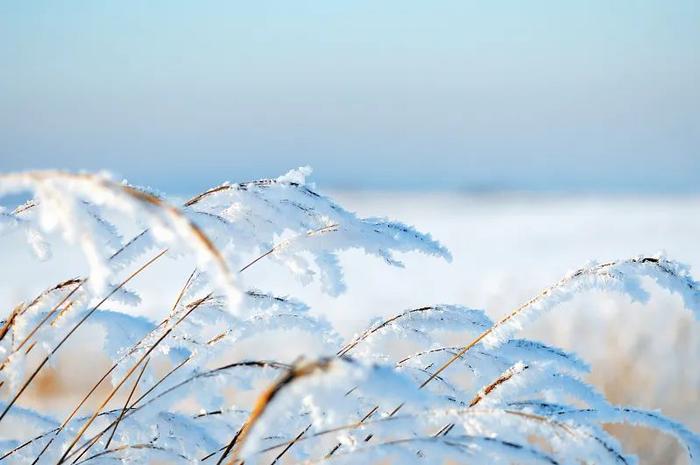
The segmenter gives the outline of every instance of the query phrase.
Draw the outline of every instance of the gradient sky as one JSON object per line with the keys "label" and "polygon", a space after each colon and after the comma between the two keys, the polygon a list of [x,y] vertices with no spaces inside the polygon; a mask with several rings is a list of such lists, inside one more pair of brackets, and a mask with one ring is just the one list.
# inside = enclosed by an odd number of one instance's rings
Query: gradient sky
{"label": "gradient sky", "polygon": [[315,169],[315,181],[329,187],[424,189],[512,189],[562,191],[700,192],[700,1],[683,1],[381,1],[185,2],[166,0],[141,2],[116,1],[52,2],[9,1],[0,3],[0,171],[37,168],[108,169],[135,182],[179,193],[191,192],[219,182],[277,175],[292,167],[310,163]]}

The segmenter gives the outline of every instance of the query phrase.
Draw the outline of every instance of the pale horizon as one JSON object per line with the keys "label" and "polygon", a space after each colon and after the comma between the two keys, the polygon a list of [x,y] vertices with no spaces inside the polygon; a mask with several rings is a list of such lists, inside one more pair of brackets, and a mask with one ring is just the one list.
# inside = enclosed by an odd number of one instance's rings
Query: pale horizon
{"label": "pale horizon", "polygon": [[315,167],[314,180],[326,188],[411,190],[654,193],[700,192],[700,3],[689,1],[536,3],[406,2],[335,4],[273,2],[266,5],[209,1],[193,3],[159,1],[139,4],[117,2],[37,3],[6,3],[0,6],[0,88],[0,171],[46,168],[108,170],[131,181],[171,192],[190,193],[224,181],[273,177],[304,163]]}

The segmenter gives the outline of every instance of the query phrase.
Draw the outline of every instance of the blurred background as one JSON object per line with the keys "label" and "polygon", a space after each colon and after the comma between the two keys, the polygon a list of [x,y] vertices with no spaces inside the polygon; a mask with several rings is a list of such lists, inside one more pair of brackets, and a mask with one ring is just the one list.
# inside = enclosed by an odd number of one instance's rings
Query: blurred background
{"label": "blurred background", "polygon": [[[700,7],[699,1],[482,2],[405,0],[380,2],[177,2],[0,2],[0,171],[46,168],[111,171],[117,177],[178,196],[190,195],[219,183],[277,176],[298,165],[312,165],[318,189],[363,215],[391,216],[430,232],[454,252],[452,264],[415,256],[405,257],[406,270],[391,270],[354,252],[344,255],[349,291],[336,300],[289,282],[280,286],[328,316],[347,337],[364,327],[369,319],[394,314],[406,308],[441,302],[484,308],[496,318],[587,261],[661,252],[689,264],[696,278],[700,275]],[[678,298],[654,291],[647,306],[610,295],[585,295],[538,322],[529,334],[577,351],[594,366],[590,379],[615,402],[657,409],[700,432],[700,325],[682,311]],[[635,427],[616,430],[645,463],[685,463],[672,440]],[[33,293],[33,288],[0,292],[3,306]],[[265,273],[264,263],[253,272]]]}
{"label": "blurred background", "polygon": [[266,2],[160,1],[144,2],[2,2],[0,12],[0,170],[50,166],[77,169],[108,169],[137,183],[185,194],[229,178],[242,179],[268,176],[305,163],[317,168],[317,181],[331,187],[487,191],[494,190],[668,192],[697,191],[700,182],[700,4],[694,0],[669,1],[503,2],[446,1]]}

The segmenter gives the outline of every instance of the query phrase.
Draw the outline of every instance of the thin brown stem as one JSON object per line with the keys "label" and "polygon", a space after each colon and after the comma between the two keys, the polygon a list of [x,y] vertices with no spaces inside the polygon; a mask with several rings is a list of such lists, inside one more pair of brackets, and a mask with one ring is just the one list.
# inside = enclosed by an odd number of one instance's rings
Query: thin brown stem
{"label": "thin brown stem", "polygon": [[151,259],[130,275],[111,291],[96,305],[82,317],[60,341],[42,361],[36,369],[32,373],[8,404],[0,415],[0,422],[6,416],[8,412],[46,364],[49,360],[60,348],[95,311],[115,293],[122,287],[167,252],[167,248]]}
{"label": "thin brown stem", "polygon": [[120,413],[118,417],[107,441],[104,448],[105,450],[108,449],[110,444],[125,413],[143,375],[148,365],[150,359],[146,359],[145,363],[144,363],[140,372],[137,377]]}
{"label": "thin brown stem", "polygon": [[[292,242],[295,238],[274,245],[273,247],[244,266],[239,270],[240,274],[264,258],[283,248]],[[316,235],[337,231],[339,226],[338,224],[332,224],[314,230],[308,231],[305,235],[300,237],[312,237]]]}
{"label": "thin brown stem", "polygon": [[304,377],[311,375],[319,370],[325,371],[329,369],[333,363],[333,359],[323,359],[313,362],[299,364],[293,367],[275,383],[263,392],[258,398],[250,415],[241,428],[229,443],[218,463],[220,465],[230,452],[231,457],[227,464],[234,465],[239,461],[238,456],[243,445],[250,431],[261,417],[274,398],[287,386],[295,380]]}
{"label": "thin brown stem", "polygon": [[[77,286],[74,288],[55,305],[51,309],[27,335],[23,339],[11,353],[7,355],[7,356],[0,365],[0,370],[4,369],[11,356],[23,348],[23,347],[57,310],[60,307],[80,289],[86,280],[83,279],[79,280],[71,280],[53,288],[49,292],[60,288],[70,284],[77,283]],[[37,297],[31,304],[23,308],[19,306],[16,308],[22,311],[12,315],[15,317],[25,312],[38,301],[40,297]],[[14,318],[10,318],[7,323],[13,324]],[[3,329],[9,330],[9,325],[6,325]]]}
{"label": "thin brown stem", "polygon": [[154,344],[149,347],[137,362],[132,365],[132,366],[102,402],[94,412],[92,416],[86,421],[78,431],[61,458],[58,463],[59,464],[64,462],[68,454],[80,439],[87,429],[94,421],[98,417],[99,413],[114,396],[121,387],[136,370],[138,367],[173,330],[173,329],[203,303],[209,299],[212,294],[210,294],[192,304],[191,306],[181,318],[176,321],[174,325],[167,329],[164,333]]}

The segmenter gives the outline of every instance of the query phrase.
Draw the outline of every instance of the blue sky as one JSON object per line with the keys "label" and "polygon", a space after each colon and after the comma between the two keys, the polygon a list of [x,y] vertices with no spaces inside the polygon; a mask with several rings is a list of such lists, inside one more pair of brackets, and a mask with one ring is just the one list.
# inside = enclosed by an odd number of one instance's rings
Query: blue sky
{"label": "blue sky", "polygon": [[37,168],[108,169],[134,182],[184,194],[221,181],[272,176],[304,163],[315,167],[315,181],[329,187],[431,189],[664,192],[700,191],[700,1],[453,1],[182,2],[170,1],[0,2],[0,171]]}

